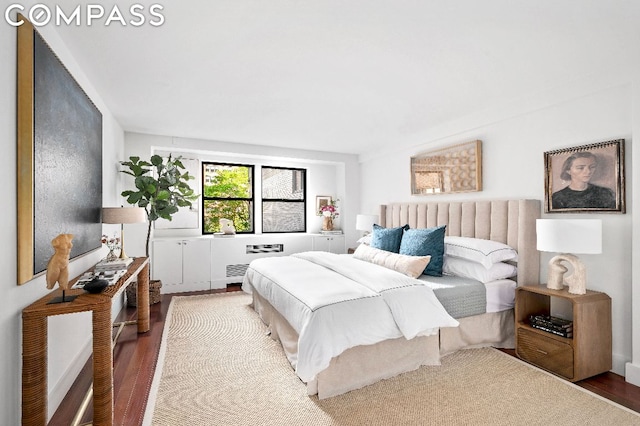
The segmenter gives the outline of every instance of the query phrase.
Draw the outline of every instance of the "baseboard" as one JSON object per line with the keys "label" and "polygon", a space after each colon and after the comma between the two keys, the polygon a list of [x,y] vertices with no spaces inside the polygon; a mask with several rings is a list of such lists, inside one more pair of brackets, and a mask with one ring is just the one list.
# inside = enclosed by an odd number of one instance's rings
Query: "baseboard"
{"label": "baseboard", "polygon": [[612,368],[610,371],[617,374],[621,376],[625,376],[625,366],[629,359],[630,358],[614,353],[612,355]]}
{"label": "baseboard", "polygon": [[627,382],[636,386],[640,386],[640,364],[628,363],[626,365],[625,379]]}

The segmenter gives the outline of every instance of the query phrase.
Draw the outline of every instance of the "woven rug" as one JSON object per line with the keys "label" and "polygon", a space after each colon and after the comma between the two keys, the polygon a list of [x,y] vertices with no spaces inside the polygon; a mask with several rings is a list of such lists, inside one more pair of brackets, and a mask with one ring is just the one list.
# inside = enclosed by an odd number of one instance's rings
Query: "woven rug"
{"label": "woven rug", "polygon": [[249,305],[251,298],[242,292],[216,295],[173,297],[167,318],[160,355],[145,418],[145,424],[164,425],[399,425],[640,425],[640,415],[603,399],[494,349],[463,350],[443,358],[441,366],[429,366],[335,397],[322,400],[306,394],[306,388],[289,365],[279,344],[270,338],[264,325]]}

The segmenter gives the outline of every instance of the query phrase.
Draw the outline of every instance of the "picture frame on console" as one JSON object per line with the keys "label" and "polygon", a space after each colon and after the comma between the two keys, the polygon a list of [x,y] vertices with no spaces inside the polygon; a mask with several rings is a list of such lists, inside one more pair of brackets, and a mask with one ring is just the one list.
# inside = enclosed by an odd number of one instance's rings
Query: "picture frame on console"
{"label": "picture frame on console", "polygon": [[625,213],[624,139],[609,141],[544,152],[545,182],[545,213]]}

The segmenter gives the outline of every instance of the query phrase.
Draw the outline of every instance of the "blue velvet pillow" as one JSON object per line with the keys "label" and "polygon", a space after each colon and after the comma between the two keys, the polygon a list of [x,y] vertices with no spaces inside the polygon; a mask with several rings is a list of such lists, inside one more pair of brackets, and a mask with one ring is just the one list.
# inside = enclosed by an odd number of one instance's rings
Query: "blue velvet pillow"
{"label": "blue velvet pillow", "polygon": [[370,245],[370,246],[379,249],[395,253],[399,253],[400,246],[404,231],[409,229],[409,225],[405,225],[401,227],[391,228],[385,228],[374,223]]}
{"label": "blue velvet pillow", "polygon": [[431,255],[431,260],[424,271],[424,275],[438,276],[442,276],[444,248],[444,239],[446,226],[420,229],[409,229],[404,231],[401,242],[399,253],[404,255],[421,256]]}

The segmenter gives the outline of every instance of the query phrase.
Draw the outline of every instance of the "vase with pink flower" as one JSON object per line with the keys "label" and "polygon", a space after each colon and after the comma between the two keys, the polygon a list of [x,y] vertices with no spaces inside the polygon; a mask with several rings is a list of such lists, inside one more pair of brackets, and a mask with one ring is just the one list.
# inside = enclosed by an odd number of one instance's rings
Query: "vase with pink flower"
{"label": "vase with pink flower", "polygon": [[340,200],[332,200],[327,203],[320,208],[319,215],[323,216],[323,220],[322,229],[324,231],[330,231],[334,229],[334,225],[333,220],[339,216],[339,212],[337,210],[337,202]]}

